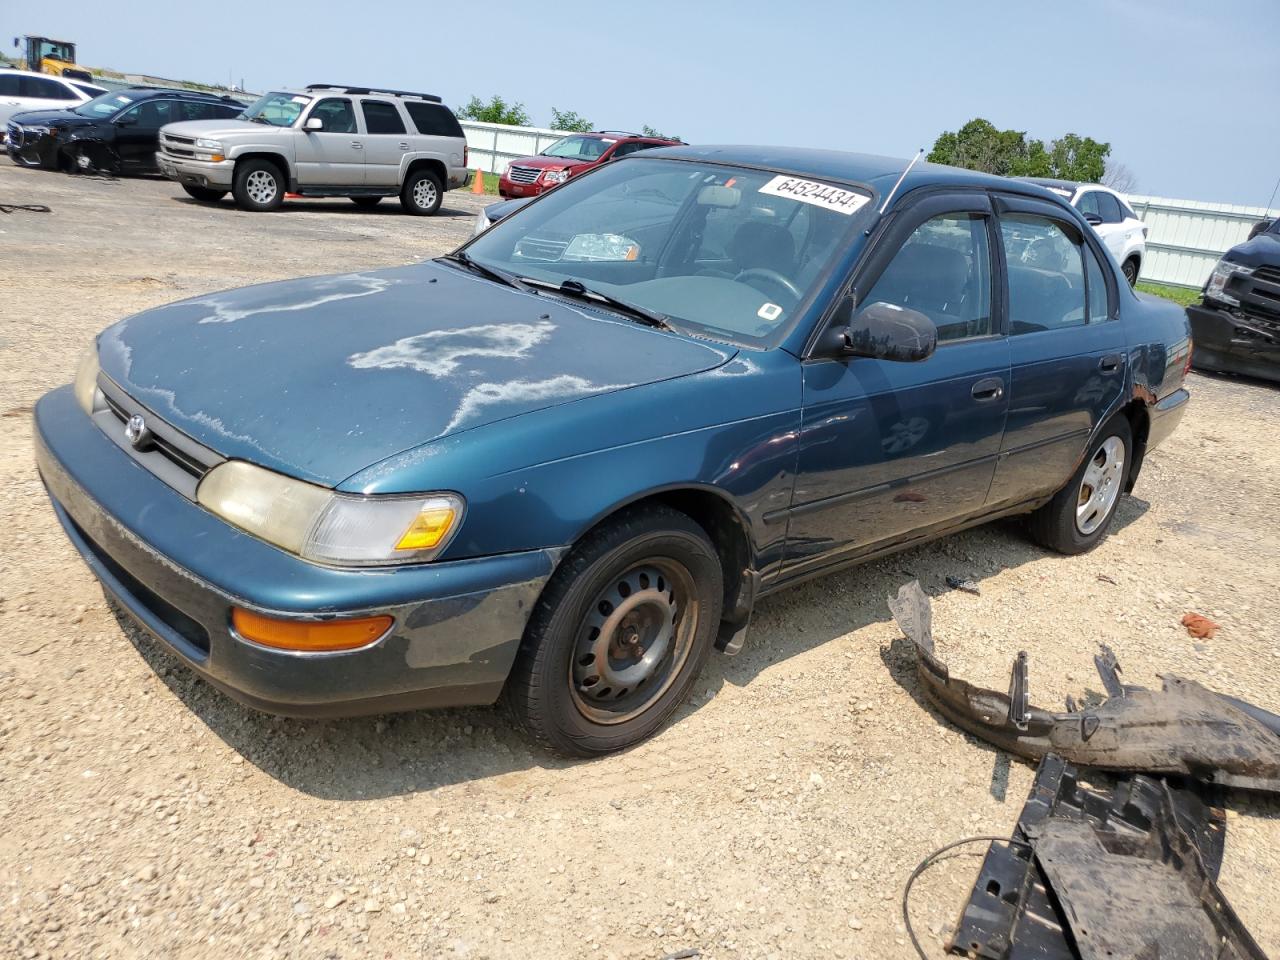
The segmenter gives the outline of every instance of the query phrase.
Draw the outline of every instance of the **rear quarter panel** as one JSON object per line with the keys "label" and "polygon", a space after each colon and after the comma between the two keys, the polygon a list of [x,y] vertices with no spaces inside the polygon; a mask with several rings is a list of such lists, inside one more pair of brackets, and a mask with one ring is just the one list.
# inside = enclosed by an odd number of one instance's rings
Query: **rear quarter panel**
{"label": "rear quarter panel", "polygon": [[1133,398],[1142,401],[1148,411],[1149,427],[1146,449],[1150,450],[1167,438],[1180,420],[1188,398],[1185,383],[1192,347],[1190,326],[1185,309],[1162,298],[1132,291],[1122,284],[1121,295],[1124,299],[1121,314],[1128,342]]}

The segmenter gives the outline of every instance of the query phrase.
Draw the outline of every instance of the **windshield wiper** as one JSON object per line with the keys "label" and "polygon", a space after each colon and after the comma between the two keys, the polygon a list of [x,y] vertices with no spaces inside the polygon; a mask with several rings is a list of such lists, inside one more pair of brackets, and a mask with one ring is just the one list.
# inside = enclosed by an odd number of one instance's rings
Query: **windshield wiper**
{"label": "windshield wiper", "polygon": [[458,251],[444,255],[440,259],[459,264],[465,268],[495,281],[519,290],[530,292],[529,284],[525,280],[503,270],[486,265],[476,260],[464,251]]}
{"label": "windshield wiper", "polygon": [[576,279],[566,279],[558,284],[525,277],[524,282],[532,286],[551,290],[573,298],[597,302],[613,308],[649,326],[669,330],[673,329],[666,315],[615,297],[609,294],[587,287]]}

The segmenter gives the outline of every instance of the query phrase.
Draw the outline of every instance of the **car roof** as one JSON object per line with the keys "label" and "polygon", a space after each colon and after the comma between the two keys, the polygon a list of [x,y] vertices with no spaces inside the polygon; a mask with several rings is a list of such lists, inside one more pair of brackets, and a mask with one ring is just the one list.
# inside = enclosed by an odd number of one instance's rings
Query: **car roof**
{"label": "car roof", "polygon": [[123,93],[132,95],[135,102],[159,97],[168,98],[181,98],[207,100],[217,103],[235,104],[243,108],[244,104],[232,97],[201,91],[196,91],[174,88],[135,87],[119,90],[108,90],[107,93]]}
{"label": "car roof", "polygon": [[[66,83],[72,82],[71,78],[57,76],[40,72],[7,67],[0,67],[0,73],[39,77],[60,81]],[[83,83],[86,81],[77,81]]]}
{"label": "car roof", "polygon": [[643,134],[611,130],[598,130],[594,131],[565,131],[565,136],[577,136],[598,139],[605,139],[617,141],[639,141],[675,145],[683,143],[673,138],[649,136]]}
{"label": "car roof", "polygon": [[[823,149],[749,145],[666,146],[645,152],[643,157],[706,161],[760,168],[801,177],[805,176],[870,186],[883,197],[891,189],[911,161],[909,159]],[[924,186],[979,187],[1009,191],[1062,203],[1061,197],[1034,183],[945,165],[921,162],[911,167],[899,190],[899,194]]]}

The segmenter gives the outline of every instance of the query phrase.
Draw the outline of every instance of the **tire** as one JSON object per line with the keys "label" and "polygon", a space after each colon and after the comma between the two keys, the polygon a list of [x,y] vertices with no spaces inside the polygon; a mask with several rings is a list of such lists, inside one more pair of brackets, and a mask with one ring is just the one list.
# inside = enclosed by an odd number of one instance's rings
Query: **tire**
{"label": "tire", "polygon": [[402,206],[407,213],[420,216],[434,215],[440,208],[443,196],[443,184],[435,173],[427,169],[421,169],[411,173],[402,188],[400,196]]}
{"label": "tire", "polygon": [[1128,258],[1122,265],[1122,272],[1130,287],[1134,287],[1137,281],[1139,269],[1138,261],[1133,258]]}
{"label": "tire", "polygon": [[358,196],[350,198],[357,207],[364,209],[371,209],[377,206],[383,198],[379,196]]}
{"label": "tire", "polygon": [[236,204],[241,210],[259,212],[275,210],[282,204],[287,187],[283,174],[276,165],[267,160],[251,159],[237,163],[232,191]]}
{"label": "tire", "polygon": [[687,515],[663,506],[651,505],[627,510],[585,536],[561,564],[534,608],[503,696],[518,725],[538,744],[563,756],[592,757],[630,747],[655,733],[687,697],[713,647],[723,605],[723,574],[715,548],[705,531]]}
{"label": "tire", "polygon": [[1045,547],[1067,555],[1075,555],[1089,551],[1101,541],[1111,526],[1132,462],[1132,433],[1127,417],[1120,415],[1112,419],[1093,442],[1087,456],[1065,486],[1046,504],[1031,514],[1029,527],[1032,538]]}
{"label": "tire", "polygon": [[189,196],[198,201],[206,203],[216,203],[226,196],[227,191],[203,187],[187,184],[182,184],[182,188]]}

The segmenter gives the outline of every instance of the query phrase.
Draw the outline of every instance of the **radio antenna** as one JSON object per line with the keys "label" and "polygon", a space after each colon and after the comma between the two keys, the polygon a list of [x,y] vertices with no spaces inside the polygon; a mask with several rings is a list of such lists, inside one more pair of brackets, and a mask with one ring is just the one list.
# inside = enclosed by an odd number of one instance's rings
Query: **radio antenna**
{"label": "radio antenna", "polygon": [[890,202],[905,178],[914,165],[921,159],[925,152],[923,146],[904,169],[892,188],[886,196],[878,212],[882,216],[885,212]]}

